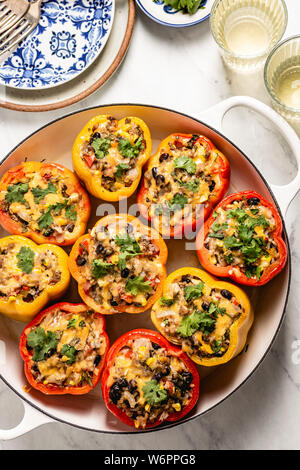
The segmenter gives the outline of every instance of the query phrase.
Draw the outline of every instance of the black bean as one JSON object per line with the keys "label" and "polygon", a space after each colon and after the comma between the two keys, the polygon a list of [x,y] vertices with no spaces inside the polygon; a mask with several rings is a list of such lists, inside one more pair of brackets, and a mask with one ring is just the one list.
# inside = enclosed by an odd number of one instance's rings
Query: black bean
{"label": "black bean", "polygon": [[181,373],[183,379],[188,385],[192,383],[193,379],[193,375],[188,371]]}
{"label": "black bean", "polygon": [[111,297],[110,304],[113,306],[118,306],[118,302],[116,301],[112,298]]}
{"label": "black bean", "polygon": [[159,158],[159,162],[162,163],[163,161],[168,159],[169,158],[169,154],[167,153],[162,153]]}
{"label": "black bean", "polygon": [[128,385],[128,389],[130,393],[133,393],[137,388],[137,382],[133,379],[129,381]]}
{"label": "black bean", "polygon": [[120,389],[127,387],[128,387],[128,382],[125,378],[121,377],[121,379],[120,377],[116,383],[118,384],[118,385]]}
{"label": "black bean", "polygon": [[126,229],[127,233],[129,233],[129,234],[133,232],[134,228],[133,228],[132,224],[128,223]]}
{"label": "black bean", "polygon": [[45,230],[44,233],[44,234],[46,237],[50,237],[54,232],[55,231],[51,228],[49,228]]}
{"label": "black bean", "polygon": [[76,259],[76,263],[78,266],[82,266],[86,264],[87,260],[87,259],[82,256],[78,255]]}
{"label": "black bean", "polygon": [[96,368],[99,364],[101,360],[101,356],[99,355],[97,355],[94,361],[94,365]]}
{"label": "black bean", "polygon": [[103,252],[104,248],[104,246],[100,243],[99,243],[96,248],[96,254],[99,254]]}
{"label": "black bean", "polygon": [[66,228],[68,232],[72,233],[75,227],[75,224],[71,223],[67,225]]}
{"label": "black bean", "polygon": [[232,296],[232,293],[229,291],[225,289],[221,290],[221,295],[225,298],[229,300],[231,300]]}
{"label": "black bean", "polygon": [[153,179],[154,177],[156,180],[157,174],[158,176],[158,171],[157,167],[153,167],[152,170]]}
{"label": "black bean", "polygon": [[121,276],[122,278],[126,278],[128,277],[130,272],[128,268],[124,268],[121,272]]}
{"label": "black bean", "polygon": [[160,381],[163,375],[161,372],[158,371],[154,373],[152,377],[152,380],[156,380],[158,382]]}
{"label": "black bean", "polygon": [[103,253],[103,256],[106,258],[114,253],[114,250],[111,248],[106,248]]}
{"label": "black bean", "polygon": [[166,366],[163,372],[163,376],[164,374],[166,376],[170,374],[171,370],[169,366]]}
{"label": "black bean", "polygon": [[211,193],[215,187],[216,184],[215,181],[211,181],[210,186],[209,184],[209,189]]}
{"label": "black bean", "polygon": [[120,388],[116,382],[111,386],[109,393],[109,396],[112,402],[116,405],[119,400],[120,400],[121,396],[121,392]]}
{"label": "black bean", "polygon": [[159,349],[160,349],[161,346],[156,343],[152,342],[151,345],[152,343],[152,348],[156,350]]}
{"label": "black bean", "polygon": [[209,248],[209,243],[205,243],[204,246],[208,251]]}
{"label": "black bean", "polygon": [[27,296],[25,297],[23,297],[23,301],[25,302],[29,302],[28,303],[33,301],[34,299],[33,295],[31,294],[27,294]]}
{"label": "black bean", "polygon": [[208,311],[209,309],[209,304],[207,302],[203,302],[202,305],[203,310]]}
{"label": "black bean", "polygon": [[190,279],[189,275],[186,275],[182,276],[182,281],[187,283],[191,283],[191,279]]}
{"label": "black bean", "polygon": [[93,137],[93,141],[95,139],[101,138],[101,134],[99,132],[95,132],[92,137]]}
{"label": "black bean", "polygon": [[165,182],[165,177],[163,175],[159,174],[158,174],[156,178],[156,184],[159,185],[164,184]]}
{"label": "black bean", "polygon": [[253,198],[249,198],[247,202],[249,206],[254,205],[258,205],[260,203],[260,199],[256,197],[251,197]]}

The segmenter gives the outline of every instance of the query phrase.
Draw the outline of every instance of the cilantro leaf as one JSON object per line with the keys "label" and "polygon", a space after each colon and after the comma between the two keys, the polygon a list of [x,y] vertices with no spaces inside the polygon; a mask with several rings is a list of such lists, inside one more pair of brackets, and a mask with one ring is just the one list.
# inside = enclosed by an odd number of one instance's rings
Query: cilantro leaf
{"label": "cilantro leaf", "polygon": [[7,191],[5,195],[5,199],[8,203],[19,202],[25,204],[24,194],[28,191],[29,187],[28,183],[19,183],[17,184],[11,185],[7,187]]}
{"label": "cilantro leaf", "polygon": [[30,332],[27,337],[27,345],[32,348],[34,352],[32,360],[38,362],[44,360],[46,355],[52,355],[58,344],[58,340],[55,333],[51,331],[46,332],[42,327],[38,327]]}
{"label": "cilantro leaf", "polygon": [[229,249],[229,248],[236,249],[240,248],[242,246],[242,242],[239,241],[236,237],[232,236],[227,236],[229,237],[224,238],[224,243],[226,248]]}
{"label": "cilantro leaf", "polygon": [[193,159],[185,155],[184,155],[177,157],[174,161],[174,168],[178,168],[187,171],[187,173],[191,175],[196,173],[196,164]]}
{"label": "cilantro leaf", "polygon": [[131,144],[131,143],[128,139],[124,138],[119,139],[118,148],[119,152],[126,158],[132,159],[138,156],[140,151],[144,149],[142,136],[141,138],[140,136],[137,141],[135,143]]}
{"label": "cilantro leaf", "polygon": [[52,193],[57,193],[57,188],[54,184],[50,183],[49,182],[47,188],[43,189],[42,189],[38,187],[32,188],[31,191],[34,197],[34,202],[37,204],[39,204],[44,197],[48,194]]}
{"label": "cilantro leaf", "polygon": [[198,179],[194,179],[194,180],[186,182],[187,183],[181,182],[179,179],[178,182],[179,184],[185,188],[185,189],[194,193],[198,192],[199,190],[200,181]]}
{"label": "cilantro leaf", "polygon": [[128,258],[141,254],[141,250],[139,245],[138,242],[127,233],[122,235],[117,234],[115,238],[115,241],[118,246],[120,246],[120,252],[118,265],[119,269],[123,270],[126,266],[126,262]]}
{"label": "cilantro leaf", "polygon": [[76,361],[76,355],[77,355],[79,351],[74,348],[75,347],[68,345],[70,344],[66,344],[64,345],[63,345],[60,352],[61,352],[61,354],[66,356],[70,359],[67,361],[66,360],[66,364],[71,365]]}
{"label": "cilantro leaf", "polygon": [[53,217],[51,213],[53,212],[55,215],[59,215],[64,208],[65,208],[67,204],[67,199],[65,202],[61,203],[57,203],[49,206],[47,210],[40,217],[37,222],[40,230],[47,229],[53,222]]}
{"label": "cilantro leaf", "polygon": [[212,343],[211,348],[212,346],[213,353],[215,353],[215,354],[219,352],[221,348],[222,342],[222,340],[214,340]]}
{"label": "cilantro leaf", "polygon": [[98,259],[94,259],[92,265],[92,273],[93,277],[98,278],[96,279],[100,278],[105,277],[114,266],[112,263],[108,263],[100,260]]}
{"label": "cilantro leaf", "polygon": [[77,220],[77,213],[74,205],[70,205],[65,208],[65,212],[66,218],[70,220],[75,221]]}
{"label": "cilantro leaf", "polygon": [[210,334],[213,330],[215,325],[216,320],[209,315],[205,312],[198,311],[194,311],[193,313],[182,318],[181,322],[178,328],[177,327],[177,332],[183,337],[188,337],[192,336],[192,334],[198,330],[202,331],[206,335]]}
{"label": "cilantro leaf", "polygon": [[168,393],[165,389],[161,389],[157,381],[155,380],[151,380],[146,382],[142,389],[146,402],[153,406],[157,405],[164,401],[168,398]]}
{"label": "cilantro leaf", "polygon": [[29,274],[32,272],[34,264],[34,251],[29,248],[30,247],[23,246],[22,247],[16,256],[18,260],[17,267],[23,271],[23,273]]}
{"label": "cilantro leaf", "polygon": [[146,293],[150,291],[151,291],[152,287],[149,281],[144,281],[144,277],[135,277],[132,279],[128,279],[125,287],[127,292],[128,292],[135,296],[139,293],[137,292]]}
{"label": "cilantro leaf", "polygon": [[95,155],[97,159],[101,159],[105,157],[109,152],[108,151],[111,146],[111,142],[109,138],[103,138],[99,137],[99,138],[94,139],[91,145],[94,151]]}
{"label": "cilantro leaf", "polygon": [[76,326],[76,318],[71,318],[73,319],[70,319],[68,323],[67,328],[68,329],[72,328]]}
{"label": "cilantro leaf", "polygon": [[198,284],[194,285],[189,285],[184,287],[184,297],[187,302],[191,301],[200,297],[201,297],[204,285],[203,281]]}
{"label": "cilantro leaf", "polygon": [[174,304],[174,299],[170,299],[166,298],[163,296],[159,299],[159,304],[163,306],[167,306],[169,307]]}
{"label": "cilantro leaf", "polygon": [[188,198],[186,195],[178,193],[176,193],[170,202],[169,205],[170,210],[174,210],[183,209],[184,207],[188,202]]}
{"label": "cilantro leaf", "polygon": [[129,165],[126,163],[119,163],[116,168],[117,168],[115,175],[117,179],[122,180],[123,172],[125,170],[129,169]]}

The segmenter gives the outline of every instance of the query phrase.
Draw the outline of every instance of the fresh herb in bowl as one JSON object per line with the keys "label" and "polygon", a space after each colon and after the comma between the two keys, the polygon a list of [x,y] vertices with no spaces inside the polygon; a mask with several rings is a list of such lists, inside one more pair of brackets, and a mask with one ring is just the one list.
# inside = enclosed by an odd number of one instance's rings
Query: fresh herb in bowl
{"label": "fresh herb in bowl", "polygon": [[[205,7],[200,5],[204,2],[201,0],[163,0],[163,1],[166,5],[170,5],[173,9],[178,10],[182,10],[189,13],[189,14],[193,14],[196,13],[199,8],[203,8]],[[152,0],[156,3],[161,3],[161,0]]]}

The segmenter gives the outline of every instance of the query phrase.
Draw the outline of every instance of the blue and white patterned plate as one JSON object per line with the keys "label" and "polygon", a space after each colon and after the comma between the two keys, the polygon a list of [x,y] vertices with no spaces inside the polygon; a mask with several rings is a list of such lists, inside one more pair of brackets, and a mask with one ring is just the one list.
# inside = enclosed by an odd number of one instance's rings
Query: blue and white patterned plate
{"label": "blue and white patterned plate", "polygon": [[192,15],[188,14],[183,11],[174,10],[171,6],[167,5],[161,0],[135,0],[144,13],[153,20],[160,24],[167,26],[181,28],[191,26],[199,23],[209,18],[211,9],[214,2],[214,0],[202,0],[200,7],[197,12]]}
{"label": "blue and white patterned plate", "polygon": [[0,67],[0,83],[13,88],[35,90],[53,87],[66,82],[74,78],[93,63],[103,48],[109,36],[114,18],[115,0],[43,0],[40,21],[36,29],[19,46]]}

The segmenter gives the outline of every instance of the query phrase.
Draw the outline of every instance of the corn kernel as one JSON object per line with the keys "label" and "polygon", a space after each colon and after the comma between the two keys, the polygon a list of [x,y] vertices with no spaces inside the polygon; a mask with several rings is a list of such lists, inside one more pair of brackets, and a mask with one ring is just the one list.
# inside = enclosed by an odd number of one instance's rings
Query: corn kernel
{"label": "corn kernel", "polygon": [[68,357],[64,355],[62,358],[63,363],[64,362],[66,362],[70,359]]}
{"label": "corn kernel", "polygon": [[201,203],[205,202],[206,200],[207,202],[208,196],[207,194],[204,194],[200,197],[199,202]]}
{"label": "corn kernel", "polygon": [[74,386],[75,384],[75,382],[74,381],[71,381],[70,380],[69,385]]}
{"label": "corn kernel", "polygon": [[136,429],[138,429],[140,425],[141,424],[137,421],[134,421],[134,425]]}
{"label": "corn kernel", "polygon": [[47,379],[46,381],[45,379],[43,382],[44,385],[47,385],[48,383]]}
{"label": "corn kernel", "polygon": [[7,300],[11,301],[15,301],[16,300],[16,296],[9,296],[9,299]]}
{"label": "corn kernel", "polygon": [[215,256],[210,256],[210,261],[212,264],[216,264],[217,262],[217,260]]}
{"label": "corn kernel", "polygon": [[180,410],[181,412],[181,407],[180,403],[174,403],[172,406],[174,407],[175,411],[179,412]]}
{"label": "corn kernel", "polygon": [[110,262],[113,264],[117,264],[119,260],[119,258],[117,254],[114,254],[111,258]]}
{"label": "corn kernel", "polygon": [[150,404],[146,404],[145,407],[145,411],[149,412],[151,408]]}
{"label": "corn kernel", "polygon": [[152,357],[150,357],[146,362],[148,366],[151,366],[155,361],[156,360]]}

